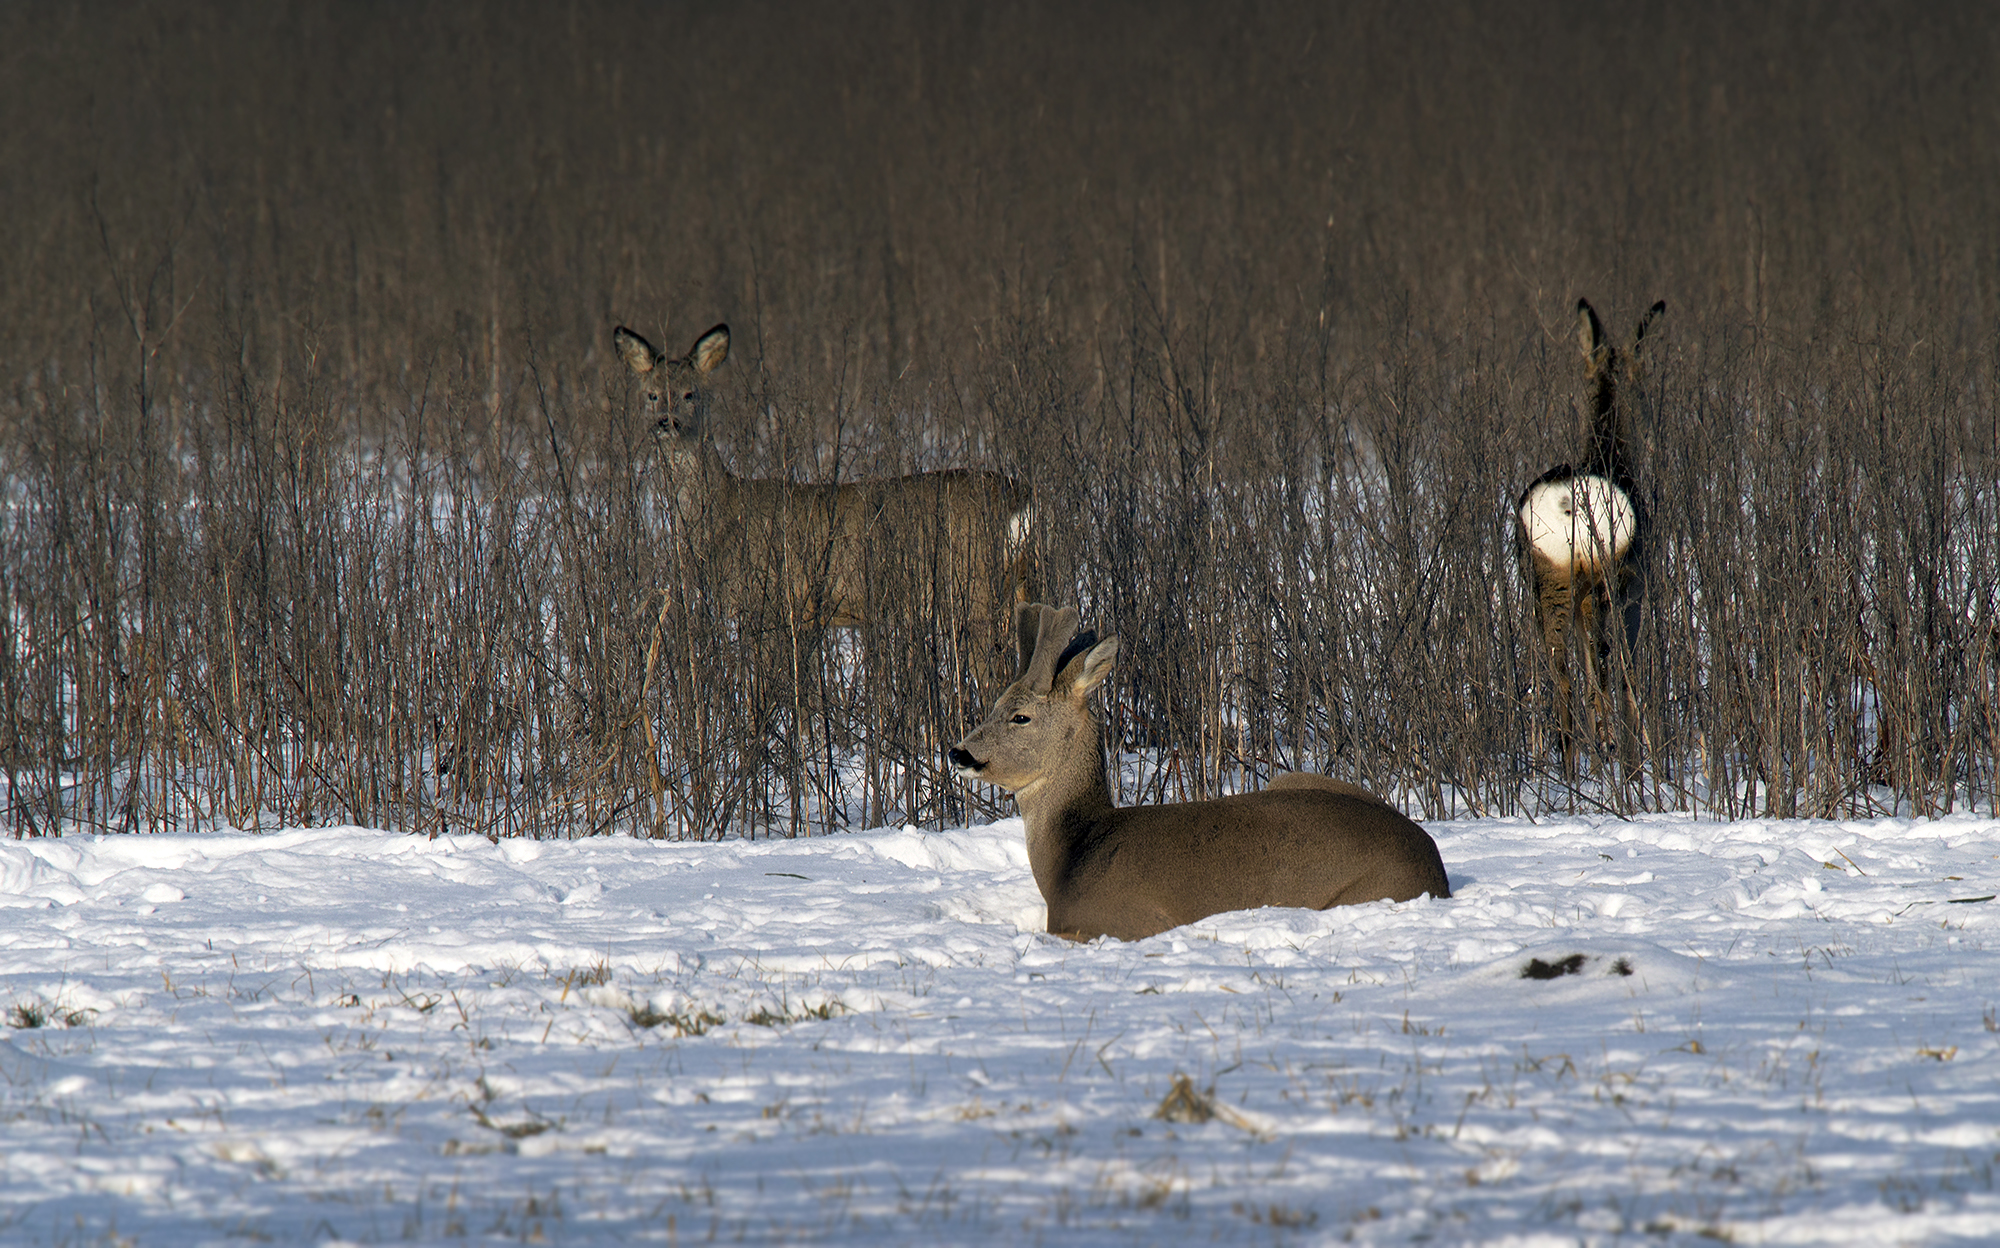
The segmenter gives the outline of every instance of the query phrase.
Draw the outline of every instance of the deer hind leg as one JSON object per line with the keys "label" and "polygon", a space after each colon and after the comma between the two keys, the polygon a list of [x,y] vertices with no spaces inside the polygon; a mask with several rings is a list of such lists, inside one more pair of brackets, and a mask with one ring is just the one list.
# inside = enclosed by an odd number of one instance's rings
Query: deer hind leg
{"label": "deer hind leg", "polygon": [[[1548,578],[1537,585],[1536,612],[1542,631],[1559,746],[1566,775],[1573,773],[1575,765],[1575,728],[1573,710],[1573,684],[1570,666],[1569,634],[1573,611],[1571,585]],[[1547,753],[1546,743],[1538,739],[1533,744],[1538,755]]]}
{"label": "deer hind leg", "polygon": [[1640,609],[1640,601],[1636,596],[1622,595],[1616,605],[1618,622],[1622,630],[1623,649],[1617,656],[1614,672],[1621,698],[1620,708],[1624,715],[1620,744],[1621,758],[1628,770],[1639,767],[1645,738],[1645,726],[1640,714],[1632,668],[1637,652]]}
{"label": "deer hind leg", "polygon": [[1623,767],[1629,772],[1639,766],[1641,722],[1630,672],[1637,611],[1636,604],[1620,600],[1610,589],[1601,588],[1590,594],[1582,604],[1588,642],[1585,648],[1589,687],[1588,708],[1592,738],[1601,749],[1615,751]]}
{"label": "deer hind leg", "polygon": [[1620,658],[1614,654],[1611,624],[1612,614],[1608,593],[1601,587],[1594,587],[1580,602],[1580,621],[1585,640],[1584,653],[1588,686],[1587,710],[1590,735],[1600,748],[1616,748],[1621,733],[1617,702],[1613,685],[1623,686]]}
{"label": "deer hind leg", "polygon": [[1598,587],[1583,604],[1587,616],[1590,701],[1593,737],[1602,748],[1614,750],[1627,771],[1638,767],[1642,727],[1630,668],[1636,645],[1638,604],[1611,587]]}

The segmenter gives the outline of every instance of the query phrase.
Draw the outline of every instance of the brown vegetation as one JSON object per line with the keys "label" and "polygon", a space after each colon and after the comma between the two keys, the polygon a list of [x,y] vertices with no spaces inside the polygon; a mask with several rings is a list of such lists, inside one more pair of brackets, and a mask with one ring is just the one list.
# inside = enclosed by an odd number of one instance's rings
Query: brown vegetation
{"label": "brown vegetation", "polygon": [[[2000,327],[2000,24],[1983,5],[1404,6],[986,5],[380,8],[132,3],[0,9],[0,292],[0,781],[14,832],[349,820],[435,832],[694,834],[971,816],[942,754],[981,711],[970,622],[905,568],[859,630],[827,633],[767,602],[729,618],[705,561],[676,556],[648,422],[626,403],[612,326],[677,343],[724,319],[738,338],[716,399],[736,475],[840,480],[966,466],[1034,483],[1045,597],[1074,602],[1136,657],[1108,699],[1122,801],[1207,797],[1291,768],[1347,777],[1426,814],[1672,806],[1785,815],[1992,802],[2000,705],[2000,411],[1992,400]],[[1522,482],[1573,453],[1584,426],[1568,309],[1585,292],[1608,310],[1671,303],[1633,406],[1654,586],[1625,665],[1647,756],[1629,771],[1589,741],[1574,775],[1541,742],[1552,712],[1533,682],[1540,637],[1516,569],[1510,509]]]}

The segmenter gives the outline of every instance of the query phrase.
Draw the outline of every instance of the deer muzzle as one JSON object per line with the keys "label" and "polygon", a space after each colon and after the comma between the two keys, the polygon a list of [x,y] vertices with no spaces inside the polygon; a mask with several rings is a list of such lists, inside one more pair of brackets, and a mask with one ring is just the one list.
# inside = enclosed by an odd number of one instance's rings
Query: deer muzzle
{"label": "deer muzzle", "polygon": [[986,765],[978,760],[962,746],[955,746],[948,751],[948,760],[954,773],[963,778],[976,778]]}

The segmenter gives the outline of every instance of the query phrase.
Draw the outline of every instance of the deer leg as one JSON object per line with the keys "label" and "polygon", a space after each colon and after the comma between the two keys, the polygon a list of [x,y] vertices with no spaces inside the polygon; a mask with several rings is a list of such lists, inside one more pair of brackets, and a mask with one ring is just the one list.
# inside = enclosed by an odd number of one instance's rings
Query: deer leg
{"label": "deer leg", "polygon": [[1574,776],[1577,766],[1577,731],[1574,684],[1570,664],[1566,635],[1560,634],[1550,648],[1554,679],[1554,692],[1558,739],[1564,774]]}
{"label": "deer leg", "polygon": [[1601,590],[1595,590],[1583,598],[1580,604],[1585,642],[1585,657],[1591,737],[1599,746],[1615,748],[1621,735],[1612,685],[1620,679],[1619,665],[1613,652],[1608,601]]}
{"label": "deer leg", "polygon": [[[1640,618],[1640,600],[1622,590],[1614,604],[1618,622],[1622,627],[1623,648],[1614,655],[1611,667],[1613,678],[1617,681],[1619,708],[1624,717],[1619,738],[1621,760],[1627,771],[1636,771],[1641,761],[1645,730],[1637,701],[1632,669],[1637,647]],[[1607,643],[1614,638],[1607,627]]]}
{"label": "deer leg", "polygon": [[1618,725],[1617,740],[1621,764],[1629,772],[1636,772],[1641,763],[1644,729],[1629,668],[1629,651],[1617,657],[1612,666],[1611,675],[1617,686],[1617,693],[1613,703],[1622,717]]}
{"label": "deer leg", "polygon": [[[1565,775],[1574,774],[1575,760],[1575,738],[1573,716],[1573,689],[1569,663],[1568,638],[1571,610],[1570,593],[1568,585],[1544,584],[1537,598],[1537,613],[1542,630],[1551,688],[1551,700]],[[1545,747],[1538,741],[1536,747],[1539,754]]]}

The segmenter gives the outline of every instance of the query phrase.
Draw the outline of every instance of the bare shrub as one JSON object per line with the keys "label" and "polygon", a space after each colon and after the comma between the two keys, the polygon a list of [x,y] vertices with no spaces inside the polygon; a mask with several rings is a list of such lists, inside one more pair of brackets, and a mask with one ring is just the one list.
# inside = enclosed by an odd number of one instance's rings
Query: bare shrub
{"label": "bare shrub", "polygon": [[[1140,655],[1107,699],[1122,802],[1205,797],[1301,767],[1364,783],[1425,814],[1665,807],[1789,815],[1992,803],[2000,700],[2000,426],[1995,404],[2000,141],[1988,86],[2000,25],[1975,4],[1900,12],[1693,4],[1638,11],[1259,5],[1219,26],[1205,6],[890,5],[833,13],[589,4],[558,13],[429,11],[359,22],[341,8],[19,5],[0,13],[0,183],[11,216],[0,265],[0,778],[15,833],[342,821],[492,835],[797,833],[857,823],[957,821],[1003,807],[950,781],[942,753],[982,708],[972,588],[925,560],[889,561],[858,635],[797,618],[777,592],[729,597],[675,536],[645,420],[623,402],[608,332],[623,321],[681,340],[723,318],[736,328],[721,454],[739,474],[822,481],[972,466],[1031,481],[1041,522],[1038,581]],[[1509,514],[1521,483],[1572,454],[1584,424],[1568,309],[1583,292],[1608,309],[1673,304],[1634,402],[1636,471],[1653,521],[1647,605],[1619,661],[1640,719],[1636,767],[1587,741],[1573,771],[1554,758]],[[780,534],[749,535],[775,588],[794,551]],[[700,50],[658,72],[669,38]]]}

